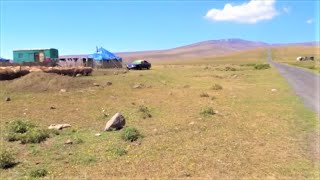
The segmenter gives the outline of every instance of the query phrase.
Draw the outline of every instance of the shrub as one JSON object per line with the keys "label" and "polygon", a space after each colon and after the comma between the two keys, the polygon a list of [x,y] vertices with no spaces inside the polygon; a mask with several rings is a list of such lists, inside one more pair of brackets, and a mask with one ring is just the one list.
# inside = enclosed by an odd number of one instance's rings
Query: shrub
{"label": "shrub", "polygon": [[215,84],[210,88],[213,90],[219,90],[223,89],[221,85],[217,84]]}
{"label": "shrub", "polygon": [[122,139],[126,141],[131,141],[131,142],[135,141],[141,137],[142,137],[142,136],[137,129],[133,127],[128,127],[130,128],[126,128],[123,132],[122,135]]}
{"label": "shrub", "polygon": [[30,176],[36,178],[41,177],[45,177],[48,173],[48,171],[47,170],[43,168],[38,168],[40,169],[35,169],[30,172]]}
{"label": "shrub", "polygon": [[205,92],[204,92],[200,94],[200,97],[209,97],[209,94]]}
{"label": "shrub", "polygon": [[205,116],[214,115],[215,113],[212,107],[205,107],[201,110],[200,114]]}
{"label": "shrub", "polygon": [[32,128],[34,129],[29,130],[25,133],[20,135],[19,138],[20,136],[19,140],[20,140],[22,144],[31,143],[39,143],[45,140],[47,139],[45,138],[49,138],[49,133],[47,131],[40,129],[36,128]]}
{"label": "shrub", "polygon": [[31,123],[27,121],[19,120],[17,120],[15,121],[10,122],[9,127],[9,131],[13,133],[23,133],[27,132],[30,129],[35,127],[36,126]]}
{"label": "shrub", "polygon": [[4,169],[9,168],[15,165],[15,159],[13,155],[10,151],[6,150],[2,150],[0,153],[0,168]]}
{"label": "shrub", "polygon": [[19,141],[23,144],[30,143],[39,143],[49,138],[50,132],[56,134],[58,133],[54,131],[44,130],[37,127],[33,124],[27,121],[19,120],[15,120],[17,121],[12,121],[8,126],[8,132],[6,138],[9,141]]}
{"label": "shrub", "polygon": [[270,65],[268,64],[256,64],[254,67],[254,69],[259,70],[265,69],[269,69],[270,67]]}
{"label": "shrub", "polygon": [[153,117],[152,116],[150,113],[150,109],[149,111],[148,107],[141,105],[143,106],[139,106],[139,110],[137,111],[141,112],[143,120],[144,119]]}

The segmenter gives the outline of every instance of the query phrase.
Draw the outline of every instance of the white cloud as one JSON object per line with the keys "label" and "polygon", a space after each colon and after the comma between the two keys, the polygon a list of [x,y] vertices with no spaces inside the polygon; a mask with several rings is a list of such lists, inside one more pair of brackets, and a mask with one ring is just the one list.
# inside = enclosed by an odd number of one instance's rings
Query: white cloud
{"label": "white cloud", "polygon": [[216,21],[225,21],[241,23],[253,24],[263,20],[269,20],[276,16],[277,12],[275,8],[275,0],[251,0],[250,2],[244,3],[240,5],[236,5],[234,6],[230,4],[225,4],[224,8],[220,10],[218,9],[212,9],[208,11],[205,17],[211,20]]}
{"label": "white cloud", "polygon": [[306,23],[311,24],[313,23],[313,19],[308,19],[306,22]]}

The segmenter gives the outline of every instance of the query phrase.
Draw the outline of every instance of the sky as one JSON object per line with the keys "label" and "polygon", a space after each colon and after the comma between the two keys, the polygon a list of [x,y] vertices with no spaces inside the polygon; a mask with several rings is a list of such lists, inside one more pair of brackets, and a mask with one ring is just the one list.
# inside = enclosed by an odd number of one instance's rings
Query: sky
{"label": "sky", "polygon": [[100,0],[90,1],[81,0],[31,1],[0,0],[0,57],[12,59],[12,51],[18,49],[47,48],[57,48],[60,55],[87,54],[95,53],[96,46],[101,46],[112,52],[122,52],[167,49],[203,41],[210,40],[234,38],[271,43],[286,43],[319,41],[319,1],[315,0],[309,1],[262,0],[190,1],[105,1]]}

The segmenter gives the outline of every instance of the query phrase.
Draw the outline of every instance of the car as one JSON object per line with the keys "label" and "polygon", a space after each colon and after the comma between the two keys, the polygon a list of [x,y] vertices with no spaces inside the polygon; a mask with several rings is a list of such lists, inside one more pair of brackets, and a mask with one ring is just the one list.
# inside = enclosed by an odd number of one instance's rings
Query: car
{"label": "car", "polygon": [[136,60],[131,63],[127,65],[127,69],[130,69],[128,70],[133,69],[141,70],[144,69],[150,69],[151,67],[151,65],[148,61],[144,60]]}

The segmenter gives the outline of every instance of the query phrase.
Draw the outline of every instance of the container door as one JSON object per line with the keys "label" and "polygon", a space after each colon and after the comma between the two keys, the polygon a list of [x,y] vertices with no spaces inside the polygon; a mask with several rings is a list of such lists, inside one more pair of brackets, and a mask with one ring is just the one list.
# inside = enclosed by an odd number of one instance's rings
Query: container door
{"label": "container door", "polygon": [[34,54],[34,60],[35,62],[39,62],[39,53],[37,52],[35,53]]}
{"label": "container door", "polygon": [[39,51],[39,60],[40,62],[44,62],[45,58],[44,53],[42,50],[40,53]]}

